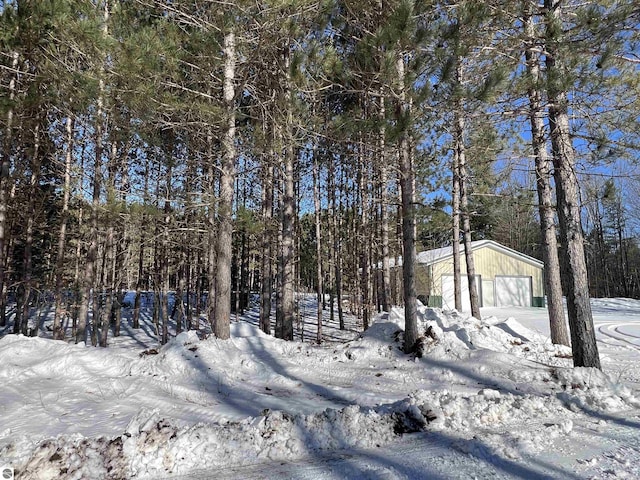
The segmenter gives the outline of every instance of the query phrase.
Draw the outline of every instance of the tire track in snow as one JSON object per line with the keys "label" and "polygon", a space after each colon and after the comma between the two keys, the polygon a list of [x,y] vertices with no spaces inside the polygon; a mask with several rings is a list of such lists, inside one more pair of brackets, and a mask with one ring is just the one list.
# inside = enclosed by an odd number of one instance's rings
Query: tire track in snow
{"label": "tire track in snow", "polygon": [[[601,338],[598,340],[608,345],[629,347],[640,350],[640,343],[639,345],[640,336],[622,330],[623,328],[636,327],[640,330],[640,321],[622,322],[606,322],[598,323],[597,327],[597,331],[606,338]],[[608,339],[614,340],[613,342]]]}

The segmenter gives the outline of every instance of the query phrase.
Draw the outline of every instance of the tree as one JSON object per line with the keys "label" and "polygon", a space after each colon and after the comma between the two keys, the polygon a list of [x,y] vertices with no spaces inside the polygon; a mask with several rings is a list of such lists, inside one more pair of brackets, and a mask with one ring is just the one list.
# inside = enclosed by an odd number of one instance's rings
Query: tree
{"label": "tree", "polygon": [[228,339],[230,334],[231,270],[232,259],[231,252],[233,223],[232,210],[233,205],[236,153],[235,143],[236,121],[235,95],[236,41],[234,27],[230,25],[224,35],[224,47],[223,52],[225,60],[224,69],[223,91],[224,109],[226,122],[223,134],[222,147],[223,151],[221,167],[220,188],[220,196],[218,202],[218,212],[219,222],[216,253],[216,289],[214,334],[221,339]]}
{"label": "tree", "polygon": [[575,167],[575,154],[570,133],[567,92],[564,87],[562,60],[559,56],[558,44],[563,41],[563,33],[560,23],[561,6],[559,0],[545,0],[545,61],[547,77],[546,90],[549,103],[548,109],[549,123],[561,240],[566,251],[564,266],[567,272],[566,278],[567,306],[572,344],[574,366],[600,368],[600,364],[589,297],[587,273],[585,260],[579,196],[579,187]]}

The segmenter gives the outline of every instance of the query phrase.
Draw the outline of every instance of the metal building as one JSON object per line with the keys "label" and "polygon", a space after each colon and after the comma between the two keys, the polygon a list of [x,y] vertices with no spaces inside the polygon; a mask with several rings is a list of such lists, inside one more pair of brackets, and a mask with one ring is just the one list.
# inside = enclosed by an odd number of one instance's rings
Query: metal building
{"label": "metal building", "polygon": [[[504,246],[492,240],[472,241],[472,248],[481,306],[544,306],[543,262]],[[452,246],[418,253],[416,284],[418,296],[430,306],[454,309],[453,254]],[[464,247],[461,246],[461,279],[463,310],[470,311],[470,306],[464,251]]]}

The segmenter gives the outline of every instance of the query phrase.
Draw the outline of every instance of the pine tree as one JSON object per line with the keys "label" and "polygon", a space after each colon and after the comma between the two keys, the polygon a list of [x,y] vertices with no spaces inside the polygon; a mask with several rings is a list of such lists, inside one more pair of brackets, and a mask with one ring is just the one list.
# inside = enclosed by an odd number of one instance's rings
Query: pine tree
{"label": "pine tree", "polygon": [[571,334],[574,365],[600,368],[600,364],[589,297],[586,265],[585,261],[579,199],[579,188],[575,168],[575,154],[570,133],[567,93],[563,86],[562,76],[563,74],[562,59],[558,57],[558,43],[562,41],[563,29],[559,26],[560,14],[560,3],[556,0],[545,0],[546,17],[545,22],[545,40],[547,83],[546,88],[549,104],[548,110],[560,231],[560,237],[566,250],[565,265],[567,272],[566,280],[567,306]]}
{"label": "pine tree", "polygon": [[564,309],[562,302],[562,291],[555,223],[555,211],[552,200],[551,173],[551,167],[547,152],[546,129],[544,123],[543,99],[541,90],[540,63],[534,19],[532,13],[534,6],[530,4],[526,4],[523,24],[527,38],[527,47],[525,51],[526,66],[530,84],[528,90],[531,131],[531,141],[535,161],[536,183],[538,198],[543,259],[545,264],[544,278],[550,324],[551,339],[554,344],[569,345],[569,338],[565,322]]}

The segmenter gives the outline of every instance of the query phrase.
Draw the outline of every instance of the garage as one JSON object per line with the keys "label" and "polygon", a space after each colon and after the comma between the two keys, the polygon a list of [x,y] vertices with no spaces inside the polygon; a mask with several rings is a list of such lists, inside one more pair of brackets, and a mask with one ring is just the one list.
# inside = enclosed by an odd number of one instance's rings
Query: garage
{"label": "garage", "polygon": [[[442,275],[442,290],[443,294],[442,307],[448,309],[455,309],[454,284],[454,275]],[[471,311],[470,302],[468,278],[466,275],[461,275],[461,289],[462,311]],[[476,283],[481,290],[481,279],[479,275],[476,275]],[[482,295],[480,291],[479,299],[482,299]]]}
{"label": "garage", "polygon": [[496,306],[530,306],[532,303],[532,278],[528,276],[495,276],[495,286]]}
{"label": "garage", "polygon": [[[481,307],[521,306],[528,307],[544,307],[543,262],[491,240],[479,240],[471,243],[472,251]],[[416,270],[416,292],[428,306],[450,309],[454,308],[454,298],[453,275],[455,269],[453,259],[453,250],[451,246],[419,252],[417,256],[418,264]],[[462,278],[462,311],[470,312],[470,306],[467,277],[466,259],[463,245],[461,245],[459,270]]]}

